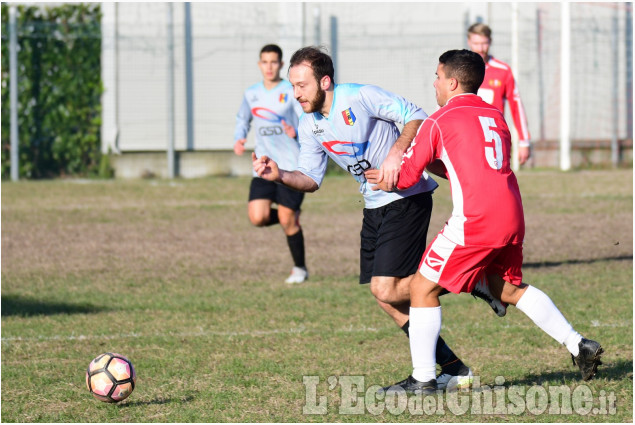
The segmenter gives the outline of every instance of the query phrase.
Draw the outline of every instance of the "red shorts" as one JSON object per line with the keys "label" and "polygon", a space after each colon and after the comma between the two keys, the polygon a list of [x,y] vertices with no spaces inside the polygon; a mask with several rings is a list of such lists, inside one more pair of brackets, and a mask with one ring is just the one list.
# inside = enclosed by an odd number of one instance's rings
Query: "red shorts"
{"label": "red shorts", "polygon": [[470,293],[478,281],[483,275],[496,274],[500,276],[506,281],[517,286],[522,283],[522,265],[523,259],[522,244],[511,244],[498,247],[468,246],[459,245],[451,241],[440,233],[426,249],[419,267],[419,272],[426,278],[438,284],[449,291],[456,293],[465,292]]}

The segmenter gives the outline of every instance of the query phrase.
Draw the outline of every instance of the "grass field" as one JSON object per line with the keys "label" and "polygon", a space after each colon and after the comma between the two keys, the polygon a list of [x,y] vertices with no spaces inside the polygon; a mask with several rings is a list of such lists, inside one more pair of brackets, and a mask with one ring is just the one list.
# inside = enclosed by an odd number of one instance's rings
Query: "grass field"
{"label": "grass field", "polygon": [[[212,178],[181,181],[55,181],[2,183],[2,422],[633,422],[633,170],[560,173],[555,171],[525,171],[518,174],[527,218],[524,279],[548,293],[579,332],[602,343],[606,352],[597,379],[583,385],[567,351],[533,325],[520,311],[510,308],[505,318],[497,318],[487,305],[465,294],[443,296],[443,337],[479,377],[482,389],[458,396],[504,396],[502,410],[480,409],[479,397],[466,412],[452,411],[444,398],[433,408],[431,400],[409,398],[405,409],[401,399],[373,401],[373,385],[387,385],[407,376],[411,370],[408,340],[375,303],[367,287],[357,284],[359,237],[362,201],[354,181],[346,176],[328,176],[321,190],[305,198],[303,222],[311,280],[293,287],[283,283],[292,265],[280,227],[256,229],[247,222],[246,205],[249,178]],[[129,398],[115,406],[94,400],[85,388],[84,373],[91,359],[108,350],[129,356],[138,371],[137,387]],[[429,237],[437,232],[452,211],[447,181],[437,191]],[[541,404],[554,386],[578,395],[590,393],[592,397],[569,412],[552,399]],[[518,387],[523,391],[522,404],[512,398]],[[351,388],[360,399],[349,400]]]}

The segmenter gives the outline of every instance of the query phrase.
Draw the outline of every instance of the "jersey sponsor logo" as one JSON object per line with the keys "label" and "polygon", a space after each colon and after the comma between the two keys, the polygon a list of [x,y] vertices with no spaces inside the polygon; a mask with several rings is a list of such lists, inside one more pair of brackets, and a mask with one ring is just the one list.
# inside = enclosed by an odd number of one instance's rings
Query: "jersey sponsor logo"
{"label": "jersey sponsor logo", "polygon": [[288,100],[288,94],[282,93],[281,93],[279,98],[279,102],[282,103],[286,103]]}
{"label": "jersey sponsor logo", "polygon": [[352,157],[356,158],[363,155],[368,148],[369,142],[357,143],[352,142],[335,141],[322,142],[322,146],[330,152],[335,155],[347,157]]}
{"label": "jersey sponsor logo", "polygon": [[502,81],[497,79],[493,79],[489,80],[489,86],[492,87],[498,87],[502,86]]}
{"label": "jersey sponsor logo", "polygon": [[353,126],[356,121],[356,117],[353,113],[351,108],[349,108],[341,112],[344,119],[345,124],[351,126]]}
{"label": "jersey sponsor logo", "polygon": [[313,130],[312,131],[313,134],[316,135],[324,133],[324,129],[320,129],[316,123],[315,125],[315,129]]}
{"label": "jersey sponsor logo", "polygon": [[369,169],[371,168],[371,164],[366,159],[362,159],[362,160],[355,164],[347,166],[347,171],[351,174],[355,176],[359,176],[363,174],[365,170]]}
{"label": "jersey sponsor logo", "polygon": [[440,272],[441,269],[444,264],[445,259],[438,254],[434,250],[430,250],[424,260],[427,267],[428,267],[436,272]]}
{"label": "jersey sponsor logo", "polygon": [[270,127],[261,127],[259,130],[259,134],[262,136],[268,136],[281,135],[283,134],[283,130],[281,127],[277,126],[272,126]]}
{"label": "jersey sponsor logo", "polygon": [[285,118],[279,115],[278,115],[273,111],[269,109],[262,107],[255,107],[251,111],[253,115],[259,118],[263,119],[267,121],[279,123]]}

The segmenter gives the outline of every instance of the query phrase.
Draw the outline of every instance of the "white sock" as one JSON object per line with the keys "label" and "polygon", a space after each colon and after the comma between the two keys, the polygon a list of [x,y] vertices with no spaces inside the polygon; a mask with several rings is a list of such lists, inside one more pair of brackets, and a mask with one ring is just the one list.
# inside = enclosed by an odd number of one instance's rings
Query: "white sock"
{"label": "white sock", "polygon": [[560,343],[565,345],[570,353],[577,357],[579,351],[578,344],[583,337],[575,331],[571,325],[565,318],[552,301],[544,292],[532,286],[529,286],[516,305],[516,307],[524,313],[540,328],[546,333]]}
{"label": "white sock", "polygon": [[436,378],[436,347],[441,328],[441,307],[436,307],[410,308],[409,340],[410,342],[413,371],[412,376],[419,381],[426,382]]}

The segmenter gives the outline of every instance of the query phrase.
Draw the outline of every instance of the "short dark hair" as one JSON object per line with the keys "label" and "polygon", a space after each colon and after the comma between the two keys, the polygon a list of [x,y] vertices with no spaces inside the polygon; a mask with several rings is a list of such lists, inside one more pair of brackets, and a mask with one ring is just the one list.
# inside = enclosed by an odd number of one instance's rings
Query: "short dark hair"
{"label": "short dark hair", "polygon": [[469,50],[463,49],[461,50],[453,50],[447,51],[439,57],[439,63],[443,65],[446,77],[451,78],[455,78],[459,83],[465,92],[476,94],[484,79],[485,71],[485,63],[480,55]]}
{"label": "short dark hair", "polygon": [[261,48],[260,55],[263,53],[273,52],[278,54],[279,61],[282,61],[282,59],[283,54],[282,50],[278,45],[274,44],[268,44]]}
{"label": "short dark hair", "polygon": [[307,61],[309,63],[318,82],[325,76],[329,76],[332,82],[334,83],[334,68],[332,60],[330,56],[321,49],[323,48],[312,46],[308,46],[298,50],[291,56],[289,68]]}

